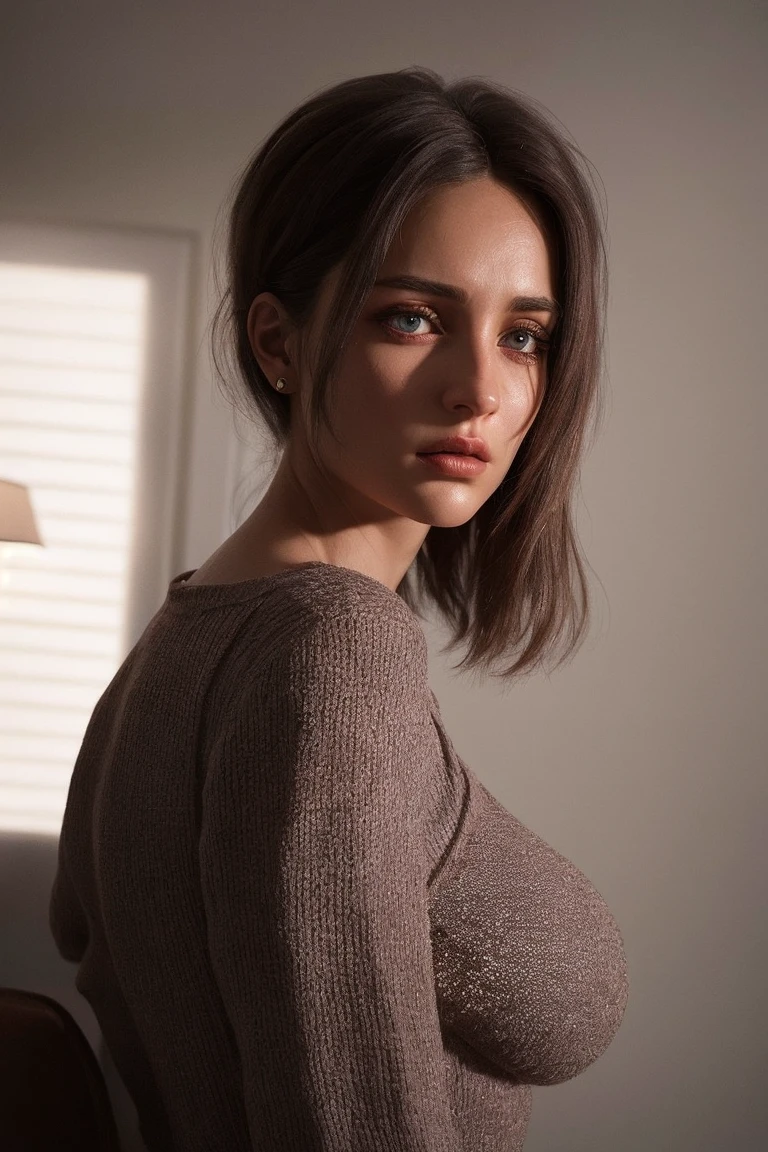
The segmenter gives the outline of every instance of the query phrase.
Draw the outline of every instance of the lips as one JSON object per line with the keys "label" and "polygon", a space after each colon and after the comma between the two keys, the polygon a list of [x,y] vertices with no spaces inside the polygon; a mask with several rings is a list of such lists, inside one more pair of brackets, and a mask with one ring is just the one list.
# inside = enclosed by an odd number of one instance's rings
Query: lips
{"label": "lips", "polygon": [[452,436],[435,442],[422,448],[417,454],[422,455],[431,455],[442,453],[473,456],[487,463],[490,459],[490,455],[487,444],[481,438]]}

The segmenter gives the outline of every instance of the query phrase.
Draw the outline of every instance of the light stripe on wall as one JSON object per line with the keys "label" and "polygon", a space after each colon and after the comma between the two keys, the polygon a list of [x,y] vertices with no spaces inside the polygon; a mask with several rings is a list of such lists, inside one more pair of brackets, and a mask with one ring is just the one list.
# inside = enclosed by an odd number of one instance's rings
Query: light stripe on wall
{"label": "light stripe on wall", "polygon": [[58,834],[73,766],[92,708],[121,662],[134,513],[140,408],[145,376],[148,282],[142,274],[0,262],[0,477],[27,485],[43,545],[0,543],[0,829]]}

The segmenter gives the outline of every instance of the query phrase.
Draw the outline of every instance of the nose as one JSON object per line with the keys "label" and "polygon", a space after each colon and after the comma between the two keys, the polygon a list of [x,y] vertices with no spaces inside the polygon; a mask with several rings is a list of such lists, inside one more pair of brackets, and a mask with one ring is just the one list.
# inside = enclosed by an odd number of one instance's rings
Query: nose
{"label": "nose", "polygon": [[447,375],[443,375],[443,402],[450,411],[460,408],[469,409],[473,415],[487,415],[498,408],[502,383],[498,359],[499,351],[495,344],[490,345],[481,336],[455,341],[446,363]]}

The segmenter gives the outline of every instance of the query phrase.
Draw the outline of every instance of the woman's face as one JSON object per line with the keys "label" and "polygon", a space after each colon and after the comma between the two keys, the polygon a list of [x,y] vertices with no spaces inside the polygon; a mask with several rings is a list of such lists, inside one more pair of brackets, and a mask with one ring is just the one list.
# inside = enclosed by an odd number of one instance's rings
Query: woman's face
{"label": "woman's face", "polygon": [[[546,374],[546,345],[556,320],[549,247],[531,214],[514,194],[491,178],[484,177],[438,189],[410,214],[387,255],[336,372],[329,412],[338,443],[322,430],[315,450],[329,476],[320,477],[307,448],[305,413],[311,380],[291,381],[292,421],[290,451],[293,469],[316,508],[337,497],[359,523],[385,534],[384,546],[403,550],[406,569],[431,526],[455,527],[468,521],[499,486],[535,416]],[[447,476],[417,455],[432,443],[451,434],[484,438],[490,458],[484,470],[470,476]],[[334,271],[324,284],[309,331],[310,363],[325,319],[338,272]],[[432,286],[399,286],[396,281],[404,277],[432,282]]]}

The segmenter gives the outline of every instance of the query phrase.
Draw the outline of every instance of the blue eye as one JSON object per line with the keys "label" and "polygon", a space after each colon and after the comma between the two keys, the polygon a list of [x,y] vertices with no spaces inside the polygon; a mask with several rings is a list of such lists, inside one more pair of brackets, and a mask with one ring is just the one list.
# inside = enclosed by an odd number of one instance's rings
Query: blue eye
{"label": "blue eye", "polygon": [[[516,339],[522,336],[524,341],[529,340],[533,342],[534,348],[537,342],[537,339],[533,332],[526,329],[517,329],[510,335]],[[523,352],[528,351],[533,351],[533,348],[519,347],[515,350]]]}
{"label": "blue eye", "polygon": [[[413,311],[407,311],[403,311],[390,313],[385,318],[393,327],[398,328],[394,321],[402,320],[414,322],[416,327],[422,320],[429,320],[429,317],[419,312]],[[414,327],[400,327],[399,330],[407,334],[418,334]]]}
{"label": "blue eye", "polygon": [[[545,330],[538,325],[534,327],[519,323],[518,327],[508,332],[504,339],[514,341],[505,345],[527,363],[535,363],[543,357],[550,342]],[[419,323],[423,321],[433,326],[439,322],[433,310],[426,307],[412,306],[406,308],[394,308],[376,317],[386,327],[403,335],[421,335],[426,333],[417,331]],[[403,324],[395,323],[402,320]]]}

